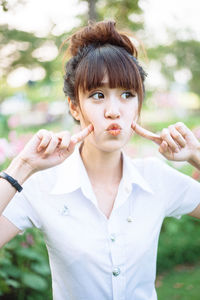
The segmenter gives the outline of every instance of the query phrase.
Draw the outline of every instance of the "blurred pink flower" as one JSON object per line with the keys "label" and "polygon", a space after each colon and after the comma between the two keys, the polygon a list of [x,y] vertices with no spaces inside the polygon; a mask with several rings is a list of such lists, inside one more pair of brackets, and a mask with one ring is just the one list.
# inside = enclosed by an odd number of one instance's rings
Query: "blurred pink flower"
{"label": "blurred pink flower", "polygon": [[12,150],[9,143],[8,142],[5,138],[1,138],[0,141],[0,164],[4,163],[7,158],[11,154]]}
{"label": "blurred pink flower", "polygon": [[34,245],[34,239],[32,235],[31,234],[27,234],[26,237],[26,241],[22,242],[21,241],[21,245],[23,248],[27,248],[33,245]]}
{"label": "blurred pink flower", "polygon": [[20,123],[20,121],[19,116],[15,115],[11,115],[8,120],[7,122],[10,129],[11,128],[16,128]]}
{"label": "blurred pink flower", "polygon": [[26,239],[28,245],[32,246],[34,243],[34,239],[32,235],[31,234],[27,234]]}
{"label": "blurred pink flower", "polygon": [[32,134],[30,133],[22,135],[19,137],[18,137],[16,132],[13,130],[9,133],[8,140],[4,138],[0,138],[0,165],[4,163],[8,157],[8,159],[11,159],[17,155],[24,147],[27,142],[29,141],[32,136]]}
{"label": "blurred pink flower", "polygon": [[8,135],[8,138],[10,142],[13,142],[17,140],[17,134],[15,130],[11,130]]}
{"label": "blurred pink flower", "polygon": [[18,138],[14,131],[13,133],[12,131],[12,133],[13,134],[9,135],[10,140],[10,144],[13,152],[13,156],[15,156],[21,151],[22,151],[25,145],[30,139],[32,136],[32,134],[30,133],[22,135],[19,137]]}
{"label": "blurred pink flower", "polygon": [[5,162],[6,158],[6,156],[3,150],[3,149],[0,148],[0,164],[3,164]]}
{"label": "blurred pink flower", "polygon": [[24,248],[28,248],[28,244],[25,242],[21,242],[21,246]]}

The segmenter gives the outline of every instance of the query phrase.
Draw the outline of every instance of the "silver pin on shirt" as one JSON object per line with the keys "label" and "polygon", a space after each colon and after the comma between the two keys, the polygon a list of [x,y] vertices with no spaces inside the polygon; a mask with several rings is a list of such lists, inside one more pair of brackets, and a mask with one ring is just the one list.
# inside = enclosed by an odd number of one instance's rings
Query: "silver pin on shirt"
{"label": "silver pin on shirt", "polygon": [[64,204],[63,210],[62,208],[61,215],[64,216],[68,216],[70,213],[69,209],[66,204],[65,206]]}

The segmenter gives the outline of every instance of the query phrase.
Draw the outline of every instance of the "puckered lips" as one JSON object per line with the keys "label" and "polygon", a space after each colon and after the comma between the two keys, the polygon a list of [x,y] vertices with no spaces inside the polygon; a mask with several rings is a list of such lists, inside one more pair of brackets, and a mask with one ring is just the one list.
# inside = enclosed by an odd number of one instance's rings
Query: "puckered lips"
{"label": "puckered lips", "polygon": [[114,124],[109,125],[107,129],[106,130],[108,133],[114,136],[116,136],[120,134],[122,129],[119,124],[115,123],[112,123]]}

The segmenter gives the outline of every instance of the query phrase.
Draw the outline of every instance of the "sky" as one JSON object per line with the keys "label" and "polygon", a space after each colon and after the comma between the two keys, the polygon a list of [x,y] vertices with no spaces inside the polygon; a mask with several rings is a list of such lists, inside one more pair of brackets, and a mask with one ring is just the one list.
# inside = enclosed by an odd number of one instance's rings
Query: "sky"
{"label": "sky", "polygon": [[[87,7],[86,2],[75,0],[23,0],[26,5],[20,5],[5,14],[0,8],[0,23],[7,23],[10,27],[14,27],[22,30],[35,32],[39,36],[44,36],[47,34],[53,23],[57,25],[53,29],[53,34],[58,35],[71,29],[79,24],[79,21],[77,15],[87,11]],[[189,35],[193,35],[194,38],[200,40],[200,21],[199,17],[200,7],[200,0],[140,0],[139,4],[143,10],[143,17],[145,24],[145,31],[147,36],[152,40],[158,43],[166,43],[168,39],[168,34],[166,28],[176,30],[182,39],[186,39],[188,35],[187,31],[190,31]],[[9,6],[13,8],[18,0],[8,0]]]}
{"label": "sky", "polygon": [[0,24],[6,23],[12,28],[16,28],[20,30],[30,31],[36,33],[40,37],[45,36],[49,31],[53,23],[56,24],[55,28],[53,32],[56,35],[62,34],[63,32],[68,31],[75,26],[79,25],[79,20],[76,16],[86,11],[87,7],[86,2],[78,3],[78,0],[23,0],[25,4],[15,6],[17,0],[8,0],[9,5],[12,9],[7,12],[2,12],[0,9]]}
{"label": "sky", "polygon": [[168,30],[176,30],[177,37],[183,40],[192,37],[197,40],[200,40],[200,20],[199,16],[200,8],[200,1],[198,0],[140,0],[140,4],[144,12],[145,30],[151,37],[154,40],[158,43],[167,43],[169,38]]}

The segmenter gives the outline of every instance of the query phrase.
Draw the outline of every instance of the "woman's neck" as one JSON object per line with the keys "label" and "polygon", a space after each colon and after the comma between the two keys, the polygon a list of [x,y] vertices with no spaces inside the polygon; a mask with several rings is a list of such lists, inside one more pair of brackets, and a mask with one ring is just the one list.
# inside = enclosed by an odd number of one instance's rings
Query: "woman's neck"
{"label": "woman's neck", "polygon": [[90,144],[90,145],[83,143],[80,150],[82,159],[92,184],[100,184],[104,183],[111,184],[119,184],[120,181],[122,176],[122,158],[121,151],[119,150],[112,152],[108,152],[102,151]]}

